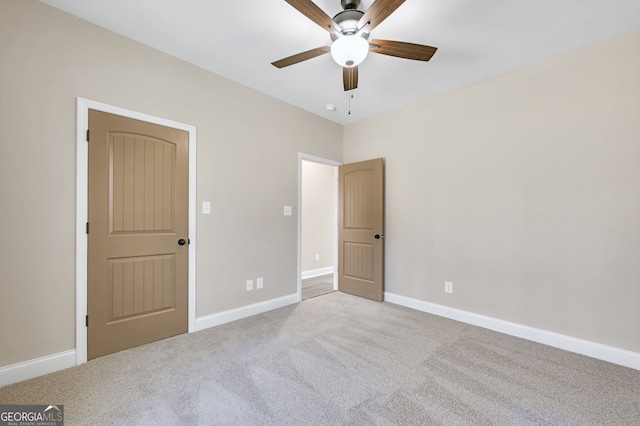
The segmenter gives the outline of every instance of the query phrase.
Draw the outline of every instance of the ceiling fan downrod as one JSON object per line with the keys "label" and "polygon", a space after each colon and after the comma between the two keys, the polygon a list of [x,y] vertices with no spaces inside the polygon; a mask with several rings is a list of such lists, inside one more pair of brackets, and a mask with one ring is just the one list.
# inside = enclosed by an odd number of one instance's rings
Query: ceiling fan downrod
{"label": "ceiling fan downrod", "polygon": [[344,11],[345,10],[357,10],[360,4],[360,0],[341,0],[341,5]]}
{"label": "ceiling fan downrod", "polygon": [[360,5],[360,0],[340,0],[340,4],[344,10],[347,10],[356,9],[361,6]]}

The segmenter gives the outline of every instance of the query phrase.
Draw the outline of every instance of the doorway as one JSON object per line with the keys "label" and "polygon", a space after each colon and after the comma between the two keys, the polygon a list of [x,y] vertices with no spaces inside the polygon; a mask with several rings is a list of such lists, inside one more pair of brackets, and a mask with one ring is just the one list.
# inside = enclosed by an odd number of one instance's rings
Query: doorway
{"label": "doorway", "polygon": [[300,153],[299,160],[299,215],[298,290],[299,300],[304,300],[337,290],[337,224],[337,208],[338,168],[342,163]]}
{"label": "doorway", "polygon": [[[338,290],[358,296],[378,301],[384,301],[384,158],[379,158],[344,165],[338,162],[304,154],[299,154],[298,239],[298,301],[303,300],[302,284],[305,279],[332,274],[328,281],[333,281],[333,288],[328,290]],[[303,175],[303,166],[310,163],[330,166],[334,173],[332,194],[334,211],[331,225],[317,237],[333,246],[333,263],[325,269],[309,267],[315,259],[321,259],[313,248],[303,250],[303,226],[305,210],[313,210],[314,206],[303,208],[305,201]]]}
{"label": "doorway", "polygon": [[188,132],[188,237],[191,243],[187,245],[188,255],[188,298],[187,332],[195,332],[195,301],[196,273],[195,269],[196,249],[196,146],[196,130],[195,126],[177,122],[85,99],[77,98],[77,141],[76,222],[76,364],[81,364],[87,361],[87,279],[88,253],[87,249],[88,197],[88,152],[87,131],[89,123],[89,110],[95,110],[182,130]]}

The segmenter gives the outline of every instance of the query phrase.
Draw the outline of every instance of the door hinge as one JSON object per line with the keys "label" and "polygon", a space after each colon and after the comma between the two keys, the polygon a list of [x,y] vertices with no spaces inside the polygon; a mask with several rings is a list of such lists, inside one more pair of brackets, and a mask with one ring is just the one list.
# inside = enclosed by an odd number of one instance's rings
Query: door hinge
{"label": "door hinge", "polygon": [[86,327],[88,327],[89,322],[88,315],[86,315],[85,319]]}
{"label": "door hinge", "polygon": [[86,131],[86,141],[89,142],[90,138],[90,131],[88,128]]}
{"label": "door hinge", "polygon": [[86,226],[86,234],[89,234],[89,224],[87,221]]}

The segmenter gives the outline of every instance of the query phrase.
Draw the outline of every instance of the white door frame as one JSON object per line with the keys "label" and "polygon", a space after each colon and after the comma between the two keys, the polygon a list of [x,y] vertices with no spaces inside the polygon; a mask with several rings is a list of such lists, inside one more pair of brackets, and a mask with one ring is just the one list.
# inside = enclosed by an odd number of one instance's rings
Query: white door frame
{"label": "white door frame", "polygon": [[77,136],[76,207],[76,365],[87,362],[87,329],[86,325],[87,305],[87,265],[88,259],[86,225],[88,218],[88,144],[86,140],[86,134],[88,127],[88,114],[90,109],[118,115],[186,131],[189,133],[189,201],[188,209],[189,231],[188,296],[188,333],[196,331],[195,323],[196,305],[195,293],[196,289],[196,126],[177,122],[78,97],[77,102]]}
{"label": "white door frame", "polygon": [[297,301],[300,302],[302,295],[301,263],[302,237],[302,162],[307,161],[336,167],[335,168],[334,190],[335,202],[335,211],[334,216],[335,232],[334,239],[335,243],[333,264],[334,264],[333,286],[336,291],[338,287],[338,276],[337,272],[338,258],[338,204],[338,169],[336,169],[344,163],[303,153],[299,153],[298,158],[298,246],[297,269]]}

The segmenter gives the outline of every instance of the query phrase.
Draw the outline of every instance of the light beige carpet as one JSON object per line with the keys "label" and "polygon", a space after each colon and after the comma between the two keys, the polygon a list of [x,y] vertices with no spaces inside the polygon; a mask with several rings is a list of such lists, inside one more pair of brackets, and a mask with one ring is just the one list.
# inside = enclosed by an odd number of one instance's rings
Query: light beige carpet
{"label": "light beige carpet", "polygon": [[640,425],[640,372],[626,368],[386,303],[379,303],[336,292],[294,305],[196,333],[180,336],[90,361],[84,365],[0,389],[0,403],[65,404],[66,425],[471,425]]}

